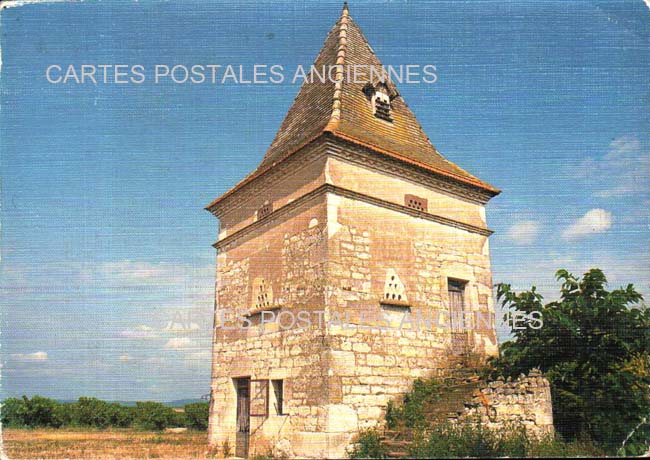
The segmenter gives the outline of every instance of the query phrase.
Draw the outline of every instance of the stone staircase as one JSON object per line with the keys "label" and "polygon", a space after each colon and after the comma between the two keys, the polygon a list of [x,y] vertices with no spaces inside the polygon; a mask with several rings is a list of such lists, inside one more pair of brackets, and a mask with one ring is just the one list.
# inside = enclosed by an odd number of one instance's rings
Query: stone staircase
{"label": "stone staircase", "polygon": [[409,436],[404,439],[405,433],[401,430],[385,430],[381,440],[381,444],[387,451],[388,458],[408,458],[409,454],[409,449],[413,442]]}
{"label": "stone staircase", "polygon": [[[428,426],[432,427],[442,423],[458,419],[464,411],[467,404],[471,402],[475,394],[484,384],[474,369],[458,366],[452,368],[441,380],[442,384],[438,400],[424,403],[424,410]],[[382,445],[386,448],[389,458],[408,458],[409,449],[413,442],[414,433],[412,428],[402,426],[395,429],[385,429],[381,441]]]}

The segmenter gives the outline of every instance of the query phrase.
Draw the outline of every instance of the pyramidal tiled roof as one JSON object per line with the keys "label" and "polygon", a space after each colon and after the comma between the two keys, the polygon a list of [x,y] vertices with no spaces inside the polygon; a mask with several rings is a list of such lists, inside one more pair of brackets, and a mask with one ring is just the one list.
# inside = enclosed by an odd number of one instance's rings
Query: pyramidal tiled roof
{"label": "pyramidal tiled roof", "polygon": [[[366,83],[353,81],[346,74],[345,78],[335,78],[336,83],[328,81],[324,83],[316,78],[303,84],[260,165],[246,178],[225,195],[211,203],[212,206],[243,185],[269,169],[324,133],[361,145],[376,152],[417,166],[436,174],[442,175],[476,187],[493,194],[498,194],[499,190],[477,178],[443,157],[434,147],[422,129],[413,113],[397,91],[393,83],[389,82],[391,92],[396,96],[391,102],[391,124],[374,116],[372,107],[363,90]],[[362,65],[379,69],[382,65],[359,28],[352,19],[345,3],[341,16],[329,33],[321,50],[314,63],[314,68],[319,69],[339,66],[340,71]]]}

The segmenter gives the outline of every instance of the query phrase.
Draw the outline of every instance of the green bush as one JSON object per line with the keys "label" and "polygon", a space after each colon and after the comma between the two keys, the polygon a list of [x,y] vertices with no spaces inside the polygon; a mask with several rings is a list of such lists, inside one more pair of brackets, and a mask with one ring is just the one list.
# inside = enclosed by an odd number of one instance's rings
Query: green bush
{"label": "green bush", "polygon": [[641,456],[650,454],[650,416],[643,418],[641,422],[629,433],[619,449],[617,451],[617,455],[622,456]]}
{"label": "green bush", "polygon": [[177,426],[180,417],[172,408],[156,402],[137,402],[134,411],[134,425],[138,428],[144,430],[162,430],[169,427]]}
{"label": "green bush", "polygon": [[528,453],[529,457],[603,457],[608,454],[602,447],[589,440],[578,440],[566,442],[561,439],[560,435],[556,434],[555,438],[550,435],[531,444]]}
{"label": "green bush", "polygon": [[5,400],[2,406],[2,423],[7,426],[24,427],[50,427],[57,428],[65,424],[67,418],[63,405],[52,399],[36,395],[31,398],[23,395],[22,399],[12,398]]}
{"label": "green bush", "polygon": [[354,442],[352,450],[348,452],[351,459],[382,459],[387,458],[388,451],[386,447],[381,444],[381,437],[377,430],[370,429],[360,433]]}
{"label": "green bush", "polygon": [[66,404],[69,415],[71,425],[100,428],[115,427],[126,427],[130,426],[133,420],[133,411],[129,408],[116,403],[110,403],[95,398],[81,397],[76,403],[70,404]]}
{"label": "green bush", "polygon": [[399,427],[418,428],[423,428],[427,420],[426,415],[426,405],[434,403],[440,399],[440,385],[438,381],[434,379],[423,380],[421,379],[416,379],[411,390],[404,396],[402,405],[398,407],[392,401],[387,405],[386,420],[388,428],[395,429]]}
{"label": "green bush", "polygon": [[479,423],[468,423],[457,425],[446,423],[435,427],[424,434],[419,431],[409,452],[412,457],[423,458],[512,457],[564,457],[587,456],[602,456],[606,453],[589,442],[580,442],[566,443],[550,435],[539,438],[529,436],[523,426],[515,425],[501,429],[491,429]]}
{"label": "green bush", "polygon": [[186,428],[204,431],[207,430],[209,414],[209,403],[205,402],[198,402],[184,405],[185,424]]}
{"label": "green bush", "polygon": [[8,427],[21,427],[26,426],[24,415],[25,406],[23,400],[18,398],[8,398],[2,403],[1,414],[2,425]]}
{"label": "green bush", "polygon": [[555,426],[557,431],[570,441],[588,438],[607,447],[609,453],[615,453],[627,438],[626,449],[643,452],[648,447],[641,437],[626,438],[645,417],[650,416],[650,309],[638,304],[644,299],[632,285],[609,291],[606,278],[601,270],[591,269],[580,278],[560,269],[556,275],[561,284],[559,300],[544,304],[542,296],[532,287],[530,291],[515,293],[508,284],[498,285],[498,297],[504,310],[516,310],[524,313],[541,312],[544,326],[539,329],[525,328],[513,331],[514,339],[502,345],[500,357],[492,361],[492,375],[516,376],[527,373],[534,367],[541,369],[550,382]]}
{"label": "green bush", "polygon": [[103,429],[111,427],[119,428],[134,427],[144,430],[160,430],[170,427],[185,427],[196,430],[206,430],[208,424],[209,404],[204,402],[187,404],[181,413],[161,403],[153,402],[138,402],[135,407],[124,406],[117,403],[103,401],[93,397],[81,397],[75,403],[60,403],[55,400],[36,395],[30,399],[23,395],[23,398],[9,398],[3,401],[0,412],[2,425],[8,427],[59,427],[63,426],[88,427]]}

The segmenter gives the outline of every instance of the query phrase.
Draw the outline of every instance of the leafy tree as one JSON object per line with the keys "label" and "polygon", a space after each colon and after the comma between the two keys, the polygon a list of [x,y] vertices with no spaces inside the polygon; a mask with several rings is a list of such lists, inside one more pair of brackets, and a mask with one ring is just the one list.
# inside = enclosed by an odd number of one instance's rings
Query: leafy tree
{"label": "leafy tree", "polygon": [[1,410],[2,422],[2,426],[15,427],[20,427],[28,425],[25,420],[26,410],[25,402],[19,398],[8,398],[3,402]]}
{"label": "leafy tree", "polygon": [[162,430],[165,428],[175,426],[179,417],[173,409],[161,403],[153,402],[137,402],[134,411],[134,422],[137,427],[146,430]]}
{"label": "leafy tree", "polygon": [[110,403],[95,398],[85,397],[80,397],[76,403],[68,405],[72,424],[82,426],[88,426],[97,428],[116,427],[126,427],[130,425],[133,419],[133,415],[129,408],[116,403]]}
{"label": "leafy tree", "polygon": [[528,328],[514,330],[514,339],[502,345],[500,358],[491,361],[493,375],[516,376],[537,367],[543,371],[551,384],[555,424],[558,431],[569,439],[589,437],[612,450],[619,446],[634,427],[650,414],[650,309],[638,305],[643,299],[631,284],[624,288],[608,291],[606,277],[600,269],[590,269],[580,280],[565,270],[559,270],[556,275],[561,282],[560,300],[543,305],[543,297],[532,287],[530,291],[515,293],[507,283],[498,285],[497,296],[504,308],[526,313],[540,311],[543,317],[543,327],[538,329]]}
{"label": "leafy tree", "polygon": [[55,400],[36,395],[31,398],[24,396],[20,399],[16,398],[9,398],[3,403],[2,412],[2,423],[11,426],[46,427],[52,427],[57,428],[61,426],[65,423],[65,412],[63,406]]}
{"label": "leafy tree", "polygon": [[185,404],[184,408],[187,428],[198,430],[207,430],[209,414],[209,403],[205,402],[198,402],[196,403]]}

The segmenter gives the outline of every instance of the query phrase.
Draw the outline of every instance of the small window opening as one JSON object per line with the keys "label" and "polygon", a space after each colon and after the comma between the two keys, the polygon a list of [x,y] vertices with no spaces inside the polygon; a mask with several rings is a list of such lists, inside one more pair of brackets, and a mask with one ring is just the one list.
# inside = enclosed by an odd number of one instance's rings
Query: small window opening
{"label": "small window opening", "polygon": [[376,117],[389,122],[392,122],[393,120],[391,116],[391,107],[390,100],[388,94],[384,93],[378,90],[373,97],[374,107],[375,111],[374,115]]}
{"label": "small window opening", "polygon": [[464,293],[465,287],[466,283],[468,282],[460,280],[449,278],[448,279],[448,288],[450,292],[459,292]]}
{"label": "small window opening", "polygon": [[377,97],[376,96],[375,103],[375,116],[388,122],[392,122],[393,120],[390,114],[390,102],[387,102]]}

